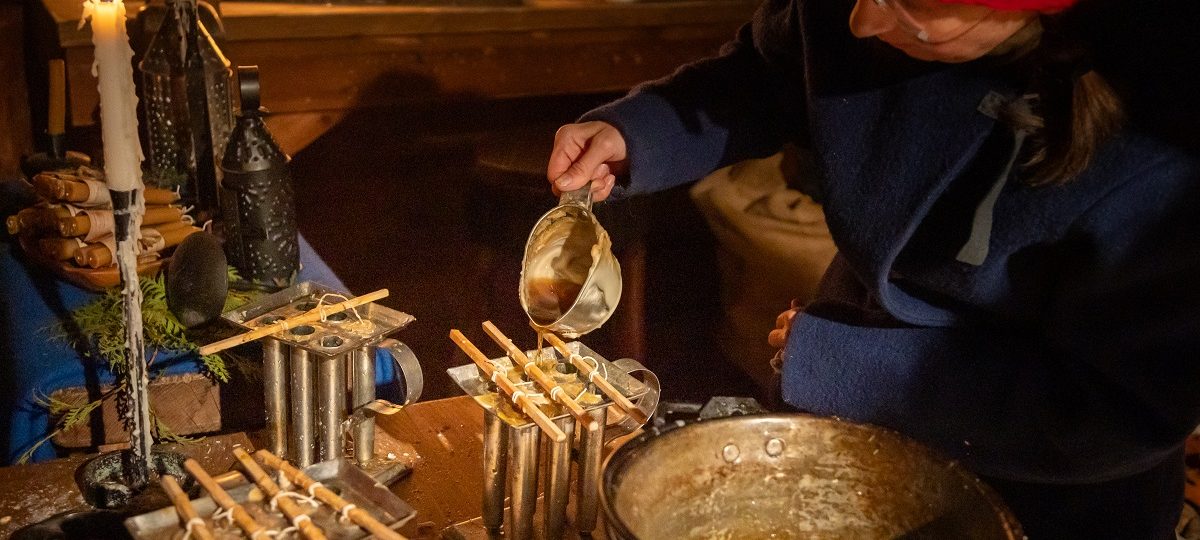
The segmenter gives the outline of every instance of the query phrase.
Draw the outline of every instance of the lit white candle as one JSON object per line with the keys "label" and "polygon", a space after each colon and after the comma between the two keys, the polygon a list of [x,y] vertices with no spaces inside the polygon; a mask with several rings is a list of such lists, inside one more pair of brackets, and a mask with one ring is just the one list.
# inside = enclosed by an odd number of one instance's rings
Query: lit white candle
{"label": "lit white candle", "polygon": [[131,427],[130,434],[133,467],[124,471],[129,484],[142,487],[149,482],[153,468],[151,458],[152,437],[141,306],[142,297],[137,270],[137,238],[144,206],[140,165],[142,157],[137,129],[136,109],[137,101],[134,89],[132,62],[133,52],[129,45],[125,27],[126,19],[123,1],[88,0],[84,4],[84,18],[91,17],[95,60],[92,71],[99,81],[103,150],[105,163],[105,176],[112,199],[115,234],[117,242],[116,259],[122,284],[122,300],[126,331],[127,389],[130,406],[123,416]]}
{"label": "lit white candle", "polygon": [[110,190],[129,191],[142,188],[141,167],[142,156],[138,134],[136,113],[137,99],[134,88],[132,62],[133,52],[129,45],[125,27],[126,19],[125,7],[122,1],[86,0],[84,4],[84,20],[90,15],[95,55],[92,74],[99,79],[100,113],[106,179]]}

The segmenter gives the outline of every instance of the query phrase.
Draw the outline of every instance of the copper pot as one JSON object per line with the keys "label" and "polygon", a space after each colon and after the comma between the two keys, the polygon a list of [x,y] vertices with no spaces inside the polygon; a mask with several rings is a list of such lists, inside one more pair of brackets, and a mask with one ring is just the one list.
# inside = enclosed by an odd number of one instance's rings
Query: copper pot
{"label": "copper pot", "polygon": [[957,464],[940,458],[916,442],[882,428],[802,414],[777,414],[734,417],[692,423],[660,434],[646,433],[614,452],[604,464],[601,499],[610,538],[649,540],[699,538],[823,538],[1023,539],[1020,525],[992,490]]}

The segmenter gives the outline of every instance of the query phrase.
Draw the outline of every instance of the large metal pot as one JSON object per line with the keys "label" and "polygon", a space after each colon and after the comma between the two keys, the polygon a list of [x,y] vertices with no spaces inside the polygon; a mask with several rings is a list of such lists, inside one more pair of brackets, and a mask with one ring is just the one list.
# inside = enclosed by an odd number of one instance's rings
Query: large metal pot
{"label": "large metal pot", "polygon": [[646,433],[614,452],[604,464],[601,502],[611,538],[648,540],[698,538],[713,539],[795,538],[1018,539],[1023,537],[1019,524],[993,491],[968,472],[905,437],[880,428],[802,414],[781,414],[733,417],[697,422],[660,434]]}

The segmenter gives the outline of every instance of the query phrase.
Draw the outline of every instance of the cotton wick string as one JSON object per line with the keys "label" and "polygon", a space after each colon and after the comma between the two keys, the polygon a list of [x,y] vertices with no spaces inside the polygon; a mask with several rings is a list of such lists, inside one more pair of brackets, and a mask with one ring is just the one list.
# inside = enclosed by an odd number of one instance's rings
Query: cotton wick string
{"label": "cotton wick string", "polygon": [[307,487],[307,492],[310,497],[316,497],[315,493],[315,489],[320,488],[324,488],[323,483],[315,481]]}
{"label": "cotton wick string", "polygon": [[601,371],[603,368],[603,374],[601,374],[601,378],[607,380],[607,371],[606,366],[600,364],[598,360],[591,356],[582,356],[576,353],[571,354],[572,359],[577,359],[586,363],[590,363],[594,367],[588,374],[588,381],[590,384],[594,384],[594,379]]}
{"label": "cotton wick string", "polygon": [[349,523],[350,521],[349,513],[357,507],[354,503],[348,503],[339,510],[339,522],[343,524]]}
{"label": "cotton wick string", "polygon": [[182,540],[188,540],[192,537],[194,528],[197,526],[204,526],[204,522],[203,518],[197,516],[188,520],[185,525],[185,533]]}
{"label": "cotton wick string", "polygon": [[[531,400],[535,401],[535,404],[541,404],[536,402],[539,400],[545,400],[544,394],[539,392],[529,392],[520,390],[522,387],[527,388],[532,388],[535,382],[531,381],[524,381],[514,385],[518,392],[526,396]],[[516,403],[515,398],[513,403]]]}
{"label": "cotton wick string", "polygon": [[295,528],[300,529],[301,523],[306,520],[311,523],[312,521],[310,516],[306,514],[299,514],[291,520],[291,522]]}
{"label": "cotton wick string", "polygon": [[232,514],[233,513],[232,508],[228,509],[219,509],[215,511],[212,515],[213,520],[216,521],[224,520],[227,525],[232,525],[233,521]]}
{"label": "cotton wick string", "polygon": [[273,511],[277,509],[278,499],[283,498],[292,498],[300,502],[315,506],[319,505],[312,496],[306,496],[298,492],[286,491],[280,491],[271,498],[269,506]]}
{"label": "cotton wick string", "polygon": [[[332,296],[333,297],[339,298],[343,301],[347,301],[350,299],[344,295],[337,293],[324,293],[318,299],[317,305],[316,307],[321,315],[320,320],[324,323],[327,319],[325,308],[329,306],[325,306],[326,297]],[[358,306],[350,308],[350,309],[360,324],[364,321],[358,311]]]}

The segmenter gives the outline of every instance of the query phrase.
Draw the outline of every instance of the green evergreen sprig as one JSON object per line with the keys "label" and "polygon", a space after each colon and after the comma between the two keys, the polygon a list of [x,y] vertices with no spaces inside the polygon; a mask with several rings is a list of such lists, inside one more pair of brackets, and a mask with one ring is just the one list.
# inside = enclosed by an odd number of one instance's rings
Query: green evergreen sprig
{"label": "green evergreen sprig", "polygon": [[[34,394],[35,403],[46,409],[54,420],[54,430],[36,442],[18,457],[17,463],[27,463],[38,449],[58,434],[88,423],[93,413],[106,401],[115,397],[126,387],[127,359],[125,355],[125,321],[121,289],[109,288],[95,300],[71,312],[71,321],[78,331],[68,332],[65,324],[57,324],[55,332],[58,337],[69,341],[72,346],[88,357],[104,361],[120,382],[97,399],[81,404],[68,403],[48,395]],[[186,329],[168,308],[164,275],[139,279],[143,296],[142,309],[145,343],[149,349],[178,351],[195,351],[200,347],[188,338]],[[201,371],[216,382],[229,382],[230,374],[225,357],[220,354],[198,356]],[[191,443],[201,439],[179,435],[152,412],[157,441]],[[229,311],[247,303],[257,296],[256,292],[229,290],[223,311]],[[243,361],[230,353],[230,359],[240,372],[246,371]],[[229,282],[241,281],[234,267],[228,267]]]}

